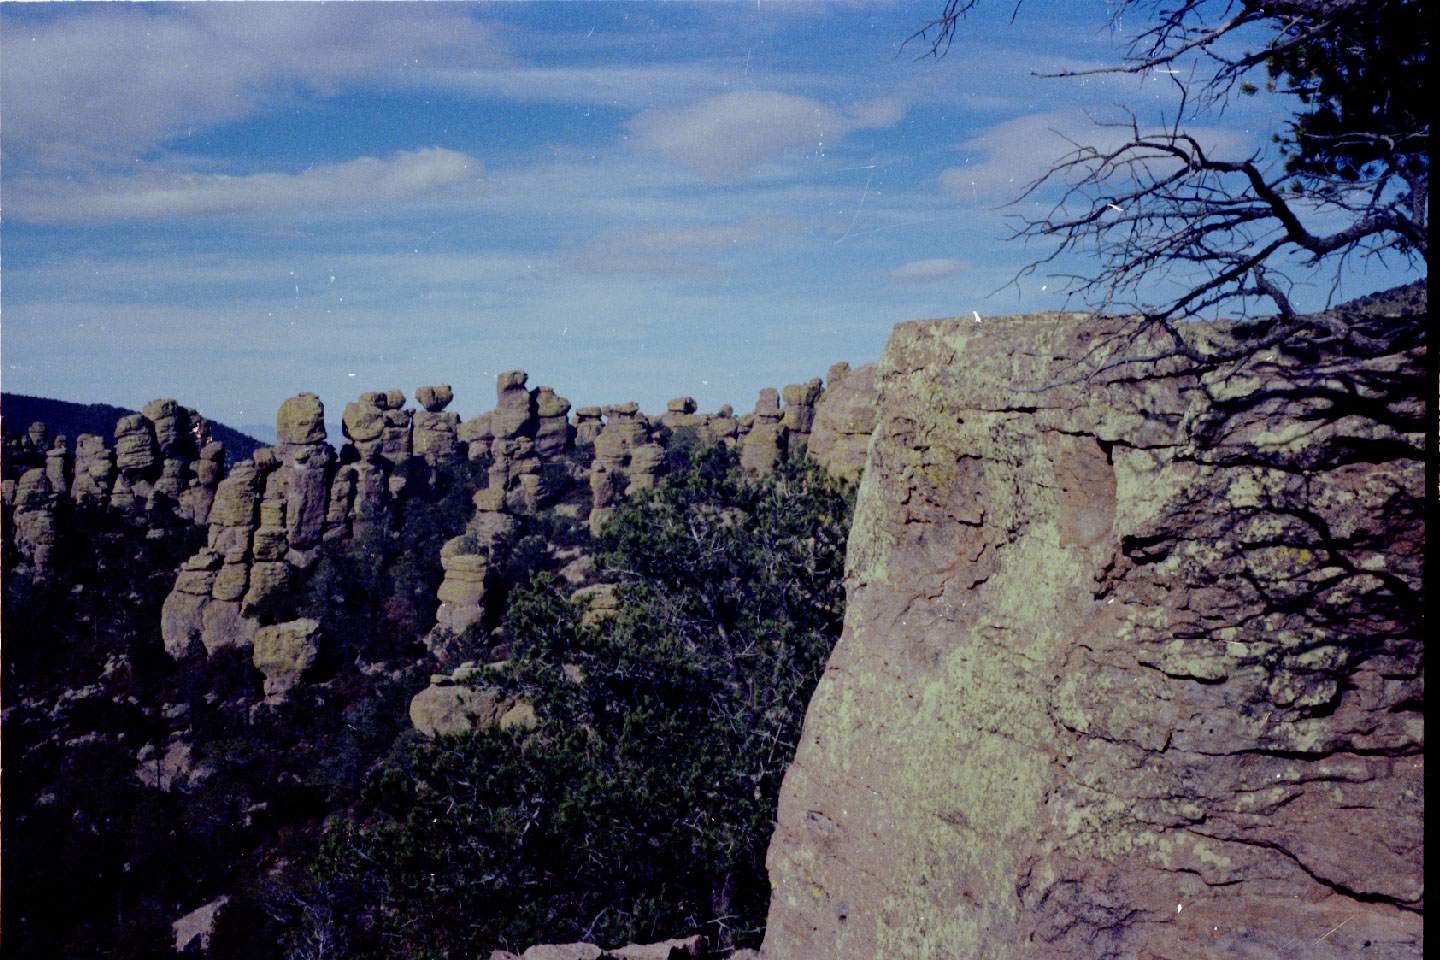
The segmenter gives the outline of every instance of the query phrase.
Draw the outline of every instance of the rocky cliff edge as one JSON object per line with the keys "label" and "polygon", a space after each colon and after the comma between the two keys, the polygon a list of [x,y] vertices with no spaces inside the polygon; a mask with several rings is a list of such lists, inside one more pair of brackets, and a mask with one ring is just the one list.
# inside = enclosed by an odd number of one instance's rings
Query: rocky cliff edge
{"label": "rocky cliff edge", "polygon": [[1361,348],[1320,344],[1292,352],[1258,349],[1233,362],[1208,361],[1263,329],[1193,324],[1182,333],[1199,366],[1158,336],[1133,338],[1124,321],[1045,315],[906,323],[893,333],[878,370],[880,407],[849,545],[846,628],[811,704],[767,860],[774,890],[764,951],[767,960],[814,958],[1385,958],[1423,955],[1423,645],[1420,637],[1426,428],[1423,318],[1369,318]]}

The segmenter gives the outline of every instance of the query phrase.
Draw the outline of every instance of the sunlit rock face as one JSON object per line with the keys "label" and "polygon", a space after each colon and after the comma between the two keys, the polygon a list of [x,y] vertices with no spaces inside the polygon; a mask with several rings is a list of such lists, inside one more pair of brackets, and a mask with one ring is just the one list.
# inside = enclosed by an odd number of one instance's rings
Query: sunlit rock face
{"label": "sunlit rock face", "polygon": [[[1171,352],[1160,337],[1121,342],[1122,321],[1050,315],[911,323],[896,328],[878,368],[879,410],[848,549],[846,627],[809,708],[798,754],[786,777],[768,865],[774,890],[764,949],[766,960],[832,958],[1288,958],[1419,957],[1423,951],[1423,649],[1420,634],[1426,437],[1423,320],[1390,319],[1369,332],[1384,342],[1369,355],[1261,350],[1242,363],[1192,365],[1175,357],[1087,372],[1122,348],[1141,356]],[[1237,341],[1239,328],[1192,325],[1183,334],[1202,357]]]}

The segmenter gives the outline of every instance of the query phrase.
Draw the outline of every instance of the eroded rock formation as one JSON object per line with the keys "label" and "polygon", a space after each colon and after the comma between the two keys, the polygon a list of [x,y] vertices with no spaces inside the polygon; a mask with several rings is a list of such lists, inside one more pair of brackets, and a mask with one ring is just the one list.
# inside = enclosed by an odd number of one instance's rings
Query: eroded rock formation
{"label": "eroded rock formation", "polygon": [[[1120,349],[1119,321],[1050,315],[901,324],[878,367],[879,413],[848,548],[846,628],[808,710],[798,754],[786,777],[768,864],[774,889],[764,951],[767,960],[898,958],[1399,958],[1423,954],[1423,658],[1420,611],[1424,567],[1425,377],[1423,322],[1395,320],[1365,332],[1387,346],[1349,357],[1318,346],[1303,352],[1258,351],[1241,363],[1125,363],[1086,377],[1068,358]],[[1244,330],[1192,324],[1184,335],[1203,358],[1234,345]],[[1165,353],[1166,341],[1140,339],[1134,354]]]}

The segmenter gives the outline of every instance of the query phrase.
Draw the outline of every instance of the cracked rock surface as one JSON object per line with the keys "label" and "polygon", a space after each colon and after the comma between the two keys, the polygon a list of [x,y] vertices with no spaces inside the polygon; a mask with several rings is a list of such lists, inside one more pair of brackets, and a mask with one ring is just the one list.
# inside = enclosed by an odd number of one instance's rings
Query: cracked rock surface
{"label": "cracked rock surface", "polygon": [[[767,860],[774,890],[764,951],[767,960],[813,958],[1386,958],[1423,956],[1423,647],[1421,636],[1426,438],[1424,317],[1368,320],[1366,350],[1317,345],[1301,351],[1255,350],[1239,361],[1195,363],[1177,356],[1160,334],[1132,339],[1124,321],[1053,315],[904,323],[893,334],[878,369],[879,411],[848,549],[846,628],[811,703]],[[1244,327],[1191,324],[1183,336],[1202,357],[1245,342]],[[1109,364],[1119,349],[1151,362]]]}

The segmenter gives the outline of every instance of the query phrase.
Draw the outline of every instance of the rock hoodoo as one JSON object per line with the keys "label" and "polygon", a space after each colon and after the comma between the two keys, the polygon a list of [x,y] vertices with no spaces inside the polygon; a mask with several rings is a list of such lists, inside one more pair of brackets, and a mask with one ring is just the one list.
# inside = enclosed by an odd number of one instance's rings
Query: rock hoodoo
{"label": "rock hoodoo", "polygon": [[[1125,363],[1084,378],[1067,358],[1118,348],[1120,321],[1045,315],[901,324],[877,370],[879,413],[848,547],[846,628],[810,705],[797,756],[786,776],[768,862],[773,890],[764,954],[767,960],[898,958],[1399,958],[1423,954],[1423,595],[1426,432],[1423,317],[1365,332],[1387,346],[1349,357],[1317,345],[1305,356],[1263,349],[1241,364]],[[1184,334],[1202,358],[1243,343],[1247,328],[1193,325]],[[1138,355],[1167,352],[1160,338],[1131,347]]]}

